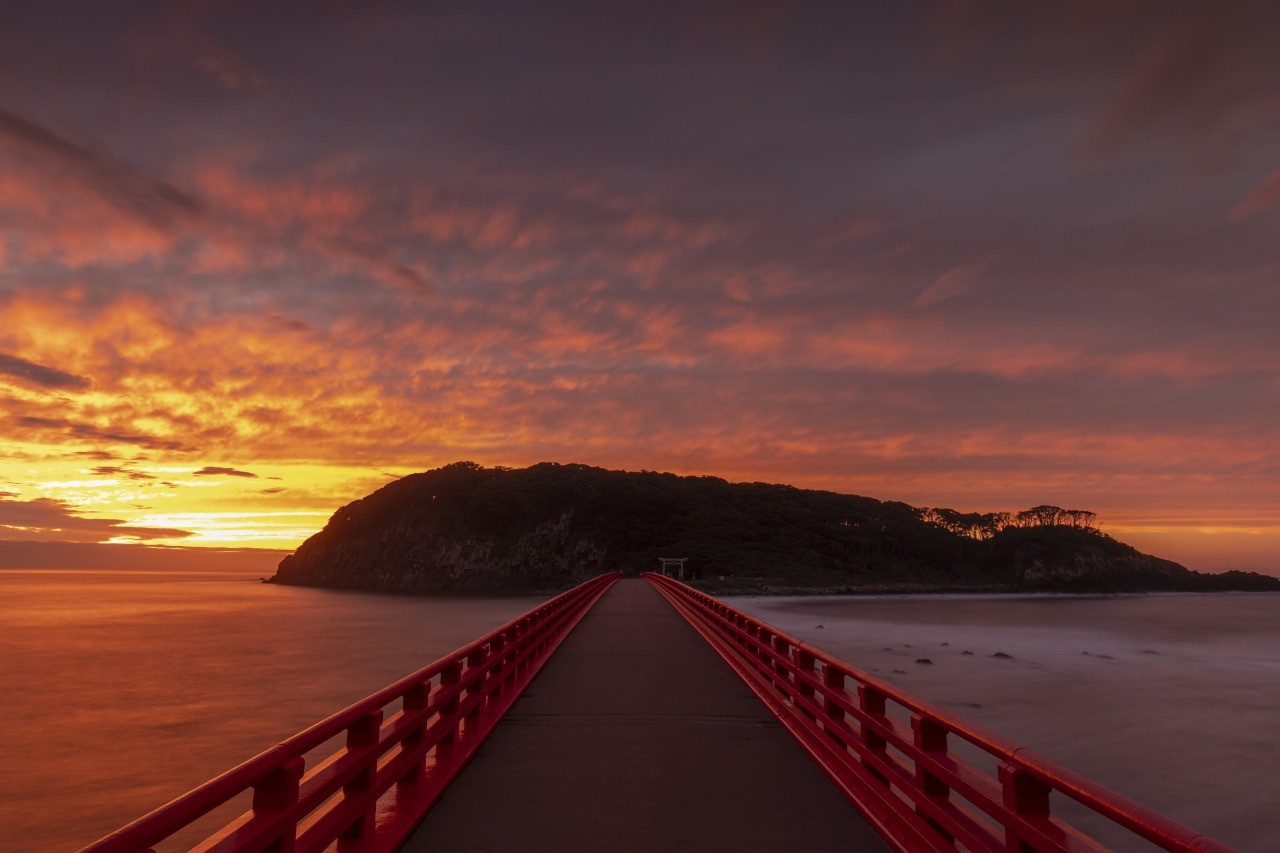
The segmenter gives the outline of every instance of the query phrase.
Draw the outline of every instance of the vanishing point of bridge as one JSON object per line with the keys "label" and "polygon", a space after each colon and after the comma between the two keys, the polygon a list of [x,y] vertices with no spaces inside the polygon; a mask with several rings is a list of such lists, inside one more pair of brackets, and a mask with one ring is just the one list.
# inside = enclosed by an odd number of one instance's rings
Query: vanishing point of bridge
{"label": "vanishing point of bridge", "polygon": [[[872,850],[1077,851],[1106,849],[1053,812],[1067,799],[1163,850],[1230,851],[1226,847],[670,578],[652,574],[625,582],[612,573],[590,580],[278,745],[85,849],[99,853],[143,853],[213,820],[197,850],[226,851],[657,850]],[[219,828],[217,817],[243,799],[243,814]],[[971,764],[954,754],[957,742],[979,758]]]}

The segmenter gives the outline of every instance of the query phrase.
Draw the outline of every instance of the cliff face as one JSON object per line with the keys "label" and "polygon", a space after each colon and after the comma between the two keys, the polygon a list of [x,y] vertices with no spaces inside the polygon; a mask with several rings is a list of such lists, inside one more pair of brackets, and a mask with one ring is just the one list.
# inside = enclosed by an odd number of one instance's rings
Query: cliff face
{"label": "cliff face", "polygon": [[352,536],[314,536],[282,561],[273,580],[279,583],[420,593],[531,591],[548,590],[575,584],[601,573],[607,549],[590,537],[573,530],[571,510],[514,536],[460,537],[432,529],[410,513]]}
{"label": "cliff face", "polygon": [[419,593],[506,593],[560,590],[609,569],[634,574],[656,567],[658,556],[688,557],[690,570],[721,589],[830,590],[882,589],[1120,591],[1228,588],[1280,590],[1280,580],[1244,573],[1210,577],[1141,553],[1096,531],[1058,527],[1007,529],[982,542],[922,521],[919,510],[904,504],[768,484],[731,484],[716,478],[610,471],[579,465],[539,464],[526,469],[486,469],[470,462],[405,477],[337,511],[326,526],[280,564],[274,583]]}
{"label": "cliff face", "polygon": [[1211,588],[1214,577],[1192,572],[1179,564],[1141,553],[1130,546],[1092,531],[1060,528],[1016,528],[1006,530],[984,543],[982,559],[993,573],[1004,574],[1014,588],[1031,591],[1095,592],[1169,591]]}

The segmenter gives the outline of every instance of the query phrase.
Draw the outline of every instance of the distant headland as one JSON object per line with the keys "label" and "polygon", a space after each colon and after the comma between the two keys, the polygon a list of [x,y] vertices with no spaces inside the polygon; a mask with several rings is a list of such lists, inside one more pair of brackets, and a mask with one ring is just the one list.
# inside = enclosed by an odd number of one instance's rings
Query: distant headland
{"label": "distant headland", "polygon": [[280,563],[273,583],[420,594],[549,592],[612,569],[631,575],[656,568],[660,557],[683,557],[696,585],[717,593],[1090,592],[1280,590],[1280,579],[1251,572],[1201,573],[1138,551],[1096,529],[1094,513],[1043,505],[1017,513],[971,513],[765,483],[731,483],[715,477],[616,471],[576,464],[542,463],[518,470],[460,462],[400,479],[336,511],[326,526]]}

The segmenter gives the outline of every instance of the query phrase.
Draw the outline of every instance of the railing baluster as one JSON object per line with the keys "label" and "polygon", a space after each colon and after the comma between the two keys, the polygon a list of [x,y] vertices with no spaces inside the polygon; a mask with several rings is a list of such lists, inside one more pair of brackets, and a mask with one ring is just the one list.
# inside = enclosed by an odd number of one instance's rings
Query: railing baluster
{"label": "railing baluster", "polygon": [[[477,745],[475,741],[497,723],[496,711],[504,709],[573,625],[620,575],[613,573],[600,576],[555,597],[471,643],[191,791],[86,848],[94,853],[153,853],[154,847],[242,794],[252,790],[251,812],[244,825],[238,820],[203,842],[221,849],[292,851],[299,846],[298,824],[309,849],[324,849],[342,836],[364,835],[353,846],[381,849],[384,839],[401,830],[374,823],[372,806],[360,795],[384,787],[377,777],[379,762],[397,775],[397,808],[430,802],[451,782]],[[399,700],[405,716],[419,717],[403,734],[398,753],[381,736],[383,708]],[[348,749],[321,763],[302,792],[303,755],[346,731]],[[414,783],[426,780],[427,737],[433,728],[439,731],[430,783],[414,791]],[[478,693],[476,704],[495,711],[481,718],[479,706],[458,720],[459,704]],[[466,666],[476,667],[476,678],[464,696],[457,693]],[[500,673],[504,663],[511,667],[509,678],[493,683],[489,671],[495,664]],[[487,693],[501,687],[505,698],[489,703]],[[494,642],[501,659],[489,660],[487,643]]]}
{"label": "railing baluster", "polygon": [[[1005,760],[998,766],[998,778],[1002,788],[1004,805],[1020,817],[1047,817],[1050,813],[1049,797],[1051,788],[1028,771]],[[1013,827],[1005,826],[1006,853],[1033,853],[1037,849],[1022,837]]]}
{"label": "railing baluster", "polygon": [[480,671],[479,677],[475,678],[466,689],[466,695],[469,701],[478,695],[478,699],[474,702],[465,715],[465,725],[467,733],[477,726],[486,701],[485,696],[489,674],[484,668],[492,657],[492,643],[471,652],[466,659],[467,673]]}
{"label": "railing baluster", "polygon": [[[823,682],[826,687],[834,691],[843,691],[845,684],[845,675],[839,668],[828,663],[823,664]],[[824,713],[827,719],[835,723],[842,723],[846,717],[845,712],[831,696],[825,696],[823,703]],[[847,749],[844,732],[836,725],[824,725],[824,729],[831,740],[843,749]]]}
{"label": "railing baluster", "polygon": [[790,684],[791,673],[786,661],[791,656],[791,645],[786,638],[775,635],[772,640],[773,649],[779,657],[773,664],[773,669],[777,677],[775,682],[780,690],[790,698],[794,697],[794,686]]}
{"label": "railing baluster", "polygon": [[530,624],[528,619],[523,619],[517,624],[515,631],[518,641],[516,645],[516,656],[517,660],[516,675],[523,675],[529,664],[529,659],[525,652],[529,649]]}
{"label": "railing baluster", "polygon": [[758,630],[754,622],[744,618],[743,622],[745,650],[749,656],[759,658],[758,639]]}
{"label": "railing baluster", "polygon": [[[377,754],[373,749],[378,745],[384,713],[382,709],[372,709],[348,728],[346,742],[348,754],[365,754],[366,765],[343,787],[344,797],[353,799],[373,788],[377,769]],[[376,802],[369,802],[362,813],[340,836],[350,839],[364,837],[374,826],[376,811]]]}
{"label": "railing baluster", "polygon": [[[428,679],[407,689],[402,700],[402,707],[406,715],[422,711],[428,707],[431,684]],[[402,747],[409,752],[421,749],[425,736],[428,721],[425,718],[406,735]],[[397,781],[401,784],[414,784],[422,779],[425,767],[424,756],[420,756],[409,770]]]}
{"label": "railing baluster", "polygon": [[[816,678],[816,671],[815,667],[816,659],[811,653],[798,647],[794,652],[795,663],[796,667],[795,678],[796,691],[801,699],[813,700],[815,693],[815,688],[809,683],[805,677]],[[812,720],[816,717],[805,707],[803,711],[808,718]]]}
{"label": "railing baluster", "polygon": [[519,644],[519,633],[517,627],[504,634],[506,653],[503,658],[502,665],[504,670],[509,670],[504,678],[500,695],[507,695],[514,686],[516,681],[516,670],[512,664],[518,656]]}
{"label": "railing baluster", "polygon": [[489,695],[482,704],[501,697],[505,684],[501,671],[505,658],[504,651],[506,644],[504,635],[499,635],[493,639],[489,646],[490,667],[487,676],[492,685],[486,691]]}
{"label": "railing baluster", "polygon": [[[862,724],[862,738],[868,754],[863,756],[861,762],[880,781],[887,784],[887,778],[874,765],[869,755],[876,754],[885,757],[887,752],[887,740],[868,725]],[[869,685],[861,684],[858,686],[859,708],[867,715],[886,722],[886,694]]]}
{"label": "railing baluster", "polygon": [[[947,730],[939,722],[917,713],[911,716],[914,746],[923,753],[945,757],[947,750]],[[917,786],[927,797],[945,799],[950,795],[950,788],[925,768],[922,761],[916,760],[915,765]],[[928,816],[926,810],[917,805],[917,813],[921,815],[949,841],[953,840],[952,835],[932,818]]]}
{"label": "railing baluster", "polygon": [[[955,828],[958,843],[983,851],[1001,843],[994,827],[973,806],[1003,826],[1007,853],[1031,853],[1038,845],[1056,849],[1090,849],[1091,840],[1050,814],[1050,792],[1057,790],[1098,814],[1167,850],[1230,853],[1229,849],[997,737],[839,661],[818,660],[796,640],[732,607],[670,579],[647,578],[685,612],[717,637],[716,646],[780,717],[800,710],[822,728],[803,724],[792,730],[800,738],[823,737],[820,761],[837,762],[828,772],[857,803],[863,797],[901,832],[906,849],[933,849],[947,835],[940,822]],[[289,853],[302,844],[322,850],[342,836],[375,850],[399,830],[377,825],[370,789],[379,789],[378,763],[399,774],[406,803],[430,803],[447,786],[530,675],[617,575],[613,573],[581,585],[215,779],[85,849],[99,853],[151,853],[155,846],[251,788],[252,804],[248,823],[229,826],[219,838],[233,850],[237,834],[250,849]],[[951,732],[1000,761],[998,779],[949,757],[947,739]],[[346,730],[347,752],[319,765],[299,799],[306,753]],[[404,733],[398,754],[382,738],[383,707],[400,700],[405,716],[422,715]],[[429,783],[414,791],[412,783],[424,779],[426,736],[433,726],[441,730]],[[885,712],[889,699],[911,713],[910,743],[903,742],[904,728]],[[817,670],[821,669],[823,704],[815,708]],[[464,700],[470,707],[463,719],[457,714]],[[857,683],[855,705],[848,689]],[[439,703],[432,717],[421,713]],[[914,775],[903,759],[913,757]],[[466,694],[457,693],[465,675]],[[299,821],[307,828],[298,841]]]}
{"label": "railing baluster", "polygon": [[[251,809],[255,818],[270,816],[275,813],[286,811],[298,803],[299,795],[299,784],[304,771],[305,763],[302,757],[293,757],[286,760],[276,769],[269,773],[253,786]],[[278,836],[264,849],[270,853],[293,853],[296,846],[296,829],[297,823],[296,818],[286,822]]]}
{"label": "railing baluster", "polygon": [[[1049,792],[1056,790],[1100,816],[1164,849],[1186,853],[1231,853],[1230,849],[1012,744],[841,661],[821,661],[823,701],[820,712],[804,700],[812,698],[818,686],[806,683],[816,664],[797,640],[740,610],[670,578],[648,573],[644,577],[699,628],[707,628],[713,645],[776,715],[788,720],[792,734],[812,748],[815,727],[801,724],[797,709],[809,716],[820,713],[823,747],[829,742],[836,751],[810,750],[833,779],[843,779],[849,798],[888,818],[904,849],[934,849],[952,838],[939,824],[953,827],[955,843],[984,851],[1000,844],[986,815],[1005,826],[1009,850],[1024,853],[1038,844],[1054,849],[1096,849],[1096,842],[1049,813]],[[948,734],[956,735],[1004,764],[1000,766],[999,787],[991,773],[960,761],[948,753]],[[912,714],[910,733],[885,711],[889,700]],[[851,707],[849,689],[857,683],[857,700]],[[850,762],[857,760],[863,767],[855,771]]]}
{"label": "railing baluster", "polygon": [[[455,718],[459,705],[458,696],[455,694],[442,705],[439,714],[441,719],[445,719],[450,721],[447,729],[439,741],[436,748],[437,762],[449,761],[457,743],[462,722]],[[443,690],[454,688],[461,682],[461,665],[456,662],[452,662],[441,671],[440,683]]]}

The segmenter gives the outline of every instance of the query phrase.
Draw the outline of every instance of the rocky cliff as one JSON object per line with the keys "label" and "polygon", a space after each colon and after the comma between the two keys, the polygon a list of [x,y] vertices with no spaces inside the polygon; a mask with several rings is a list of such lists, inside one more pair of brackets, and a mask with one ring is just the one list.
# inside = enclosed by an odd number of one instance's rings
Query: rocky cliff
{"label": "rocky cliff", "polygon": [[282,561],[271,582],[414,593],[478,593],[543,592],[564,588],[601,572],[616,569],[632,575],[655,567],[659,556],[685,557],[700,583],[721,591],[1022,590],[1101,591],[1233,589],[1280,589],[1280,580],[1247,573],[1208,576],[1139,552],[1094,530],[1064,527],[1012,528],[979,540],[928,521],[933,515],[905,504],[769,484],[731,484],[717,478],[611,471],[580,465],[539,464],[525,469],[486,468],[470,463],[459,463],[406,477],[338,510],[324,528]]}

